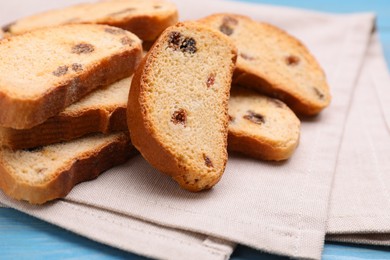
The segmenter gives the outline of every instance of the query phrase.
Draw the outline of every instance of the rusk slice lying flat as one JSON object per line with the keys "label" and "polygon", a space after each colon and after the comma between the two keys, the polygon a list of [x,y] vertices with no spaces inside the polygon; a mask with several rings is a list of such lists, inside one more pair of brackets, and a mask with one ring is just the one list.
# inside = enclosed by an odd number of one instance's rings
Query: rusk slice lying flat
{"label": "rusk slice lying flat", "polygon": [[66,25],[36,31],[5,39],[0,41],[0,125],[18,129],[30,128],[43,122],[50,117],[57,114],[96,88],[108,85],[131,75],[142,57],[142,49],[141,42],[134,34],[121,29],[103,25]]}
{"label": "rusk slice lying flat", "polygon": [[50,118],[41,124],[29,129],[17,129],[0,127],[0,145],[13,149],[24,149],[47,145],[64,141],[72,140],[87,134],[100,132],[106,134],[118,131],[127,131],[126,112],[128,95],[131,82],[131,77],[124,79],[109,86],[94,91],[79,101],[69,106],[62,112],[55,116]]}
{"label": "rusk slice lying flat", "polygon": [[237,46],[239,53],[236,70],[235,70],[233,82],[245,86],[253,87],[261,92],[284,101],[294,112],[304,115],[314,115],[318,113],[330,103],[331,98],[325,76],[323,71],[318,63],[303,44],[295,38],[280,29],[268,24],[257,22],[247,17],[233,14],[215,14],[200,20],[204,23],[214,28],[219,30],[229,36]]}
{"label": "rusk slice lying flat", "polygon": [[247,89],[240,87],[232,87],[229,103],[229,125],[228,150],[240,152],[253,157],[264,160],[273,160],[278,161],[288,159],[293,153],[299,142],[300,130],[300,121],[296,116],[284,103],[279,100],[267,97]]}
{"label": "rusk slice lying flat", "polygon": [[0,150],[0,188],[9,196],[15,199],[28,201],[32,204],[41,204],[54,199],[65,197],[75,185],[81,182],[96,178],[102,172],[116,165],[123,163],[131,156],[136,153],[130,142],[128,135],[124,133],[106,135],[95,135],[79,139],[69,142],[47,146],[34,150],[26,150],[12,151],[5,148]]}
{"label": "rusk slice lying flat", "polygon": [[178,19],[177,7],[172,3],[162,0],[112,0],[110,1],[102,1],[94,3],[86,3],[68,7],[63,9],[53,10],[27,17],[16,21],[3,27],[3,31],[10,34],[18,34],[42,28],[66,24],[82,23],[95,24],[105,24],[121,28],[132,32],[145,41],[154,41],[165,28],[176,23]]}
{"label": "rusk slice lying flat", "polygon": [[169,175],[184,188],[191,191],[198,191],[210,188],[218,182],[224,171],[227,159],[228,100],[232,75],[236,58],[236,49],[228,38],[222,34],[200,24],[188,22],[170,27],[163,33],[152,48],[135,73],[130,91],[128,107],[128,124],[132,141],[135,146],[152,166]]}

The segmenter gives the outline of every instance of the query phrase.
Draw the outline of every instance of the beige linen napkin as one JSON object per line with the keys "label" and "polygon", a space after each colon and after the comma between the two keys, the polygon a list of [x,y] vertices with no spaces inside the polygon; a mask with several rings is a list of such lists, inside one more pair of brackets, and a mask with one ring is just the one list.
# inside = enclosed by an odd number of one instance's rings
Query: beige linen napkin
{"label": "beige linen napkin", "polygon": [[[229,241],[240,243],[269,252],[302,258],[320,259],[323,246],[331,187],[345,125],[357,79],[369,41],[374,22],[374,15],[364,14],[339,16],[274,7],[233,2],[200,0],[195,2],[189,1],[177,1],[182,19],[196,19],[215,12],[234,12],[248,15],[259,21],[268,21],[285,29],[302,40],[316,56],[326,71],[333,95],[332,105],[316,118],[303,120],[301,143],[292,159],[282,163],[266,163],[250,159],[234,154],[230,155],[225,175],[217,186],[210,191],[196,194],[179,189],[175,183],[149,166],[141,157],[134,158],[127,163],[108,171],[96,180],[78,185],[65,199],[38,208],[10,200],[0,193],[0,202],[98,241],[141,254],[154,257],[174,259],[186,258],[223,259],[228,257],[234,247]],[[43,0],[24,1],[42,7]],[[11,20],[20,15],[15,13]],[[63,6],[65,1],[59,1]]]}
{"label": "beige linen napkin", "polygon": [[332,240],[358,243],[390,245],[390,150],[390,80],[377,35],[374,34],[354,96],[353,102],[349,113],[340,151],[332,193],[327,232],[327,239]]}

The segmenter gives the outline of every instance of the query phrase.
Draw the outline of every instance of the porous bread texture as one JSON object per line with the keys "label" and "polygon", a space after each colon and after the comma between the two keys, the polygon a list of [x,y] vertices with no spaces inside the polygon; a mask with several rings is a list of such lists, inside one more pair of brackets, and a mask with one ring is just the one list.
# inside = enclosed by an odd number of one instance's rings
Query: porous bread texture
{"label": "porous bread texture", "polygon": [[6,148],[0,149],[0,188],[10,197],[19,200],[25,200],[32,204],[41,204],[54,199],[65,197],[75,185],[81,182],[96,178],[102,172],[116,165],[123,163],[135,153],[134,149],[127,134],[122,132],[117,134],[105,135],[98,134],[79,139],[69,142],[52,145],[33,150],[23,150],[13,151]]}
{"label": "porous bread texture", "polygon": [[50,118],[41,124],[29,129],[17,129],[0,127],[0,145],[13,149],[23,149],[46,145],[59,142],[72,140],[87,134],[100,132],[106,134],[121,131],[127,131],[126,113],[128,96],[132,77],[128,77],[106,87],[101,88],[94,91],[79,101],[71,105],[57,115]]}
{"label": "porous bread texture", "polygon": [[105,24],[121,28],[132,32],[145,41],[154,41],[161,33],[165,28],[176,23],[178,19],[178,14],[176,6],[172,2],[161,0],[113,0],[109,1],[103,1],[92,3],[85,3],[56,10],[52,10],[24,18],[18,20],[10,24],[3,27],[3,30],[10,34],[19,34],[41,28],[67,24],[81,23],[96,24]]}
{"label": "porous bread texture", "polygon": [[226,36],[216,31],[197,23],[191,22],[184,22],[171,27],[164,31],[149,52],[135,73],[130,91],[128,106],[128,124],[132,141],[135,146],[149,163],[160,171],[169,175],[185,189],[192,191],[198,191],[210,188],[218,182],[224,171],[227,159],[227,152],[228,100],[232,74],[236,58],[236,49]]}
{"label": "porous bread texture", "polygon": [[228,151],[236,151],[258,159],[278,161],[287,159],[292,155],[299,143],[300,129],[300,121],[294,113],[282,101],[264,96],[248,89],[236,86],[231,89],[229,104],[229,124],[228,147]]}
{"label": "porous bread texture", "polygon": [[134,34],[118,28],[102,25],[66,25],[39,30],[10,38],[0,40],[0,126],[18,129],[30,128],[43,122],[50,117],[55,115],[93,90],[99,87],[106,86],[133,74],[142,57],[142,50],[141,41]]}
{"label": "porous bread texture", "polygon": [[215,14],[200,20],[201,22],[226,34],[237,46],[239,53],[235,72],[233,82],[240,85],[252,87],[261,92],[284,101],[292,110],[298,114],[305,115],[313,115],[317,114],[330,104],[331,97],[324,72],[318,63],[306,47],[298,40],[284,31],[272,25],[258,22],[244,16],[233,14]]}

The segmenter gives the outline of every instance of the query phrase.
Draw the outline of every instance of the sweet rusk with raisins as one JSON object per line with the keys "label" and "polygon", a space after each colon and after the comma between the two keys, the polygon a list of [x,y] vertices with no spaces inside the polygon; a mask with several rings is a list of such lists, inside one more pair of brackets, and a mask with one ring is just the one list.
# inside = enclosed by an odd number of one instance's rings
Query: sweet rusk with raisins
{"label": "sweet rusk with raisins", "polygon": [[176,23],[178,19],[178,14],[176,6],[169,1],[161,0],[109,0],[107,1],[95,1],[91,3],[83,3],[67,7],[60,9],[52,10],[22,18],[6,25],[1,28],[6,34],[20,34],[42,28],[50,27],[67,24],[103,24],[118,27],[133,33],[145,42],[154,42],[165,28]]}
{"label": "sweet rusk with raisins", "polygon": [[26,129],[37,125],[58,114],[70,105],[97,88],[108,85],[133,74],[142,57],[142,47],[140,39],[130,32],[114,27],[102,25],[83,25],[66,25],[39,30],[8,38],[0,41],[0,126],[18,129]]}
{"label": "sweet rusk with raisins", "polygon": [[229,102],[229,123],[228,150],[242,153],[258,159],[278,161],[288,159],[294,152],[299,142],[300,130],[300,122],[296,115],[280,100],[264,96],[251,90],[242,87],[232,86]]}
{"label": "sweet rusk with raisins", "polygon": [[141,63],[134,76],[129,96],[128,111],[128,124],[131,137],[133,143],[147,161],[158,170],[169,175],[185,189],[192,191],[198,191],[211,188],[218,182],[224,172],[227,160],[228,106],[228,102],[232,76],[237,56],[236,48],[226,35],[194,22],[184,22],[171,27],[164,31]]}
{"label": "sweet rusk with raisins", "polygon": [[222,32],[230,38],[236,45],[239,53],[233,81],[236,84],[254,88],[262,93],[279,99],[283,101],[296,113],[302,115],[316,115],[329,105],[331,98],[325,75],[321,67],[305,46],[298,40],[284,31],[274,26],[265,23],[261,23],[244,16],[233,14],[215,14],[199,20],[202,23]]}

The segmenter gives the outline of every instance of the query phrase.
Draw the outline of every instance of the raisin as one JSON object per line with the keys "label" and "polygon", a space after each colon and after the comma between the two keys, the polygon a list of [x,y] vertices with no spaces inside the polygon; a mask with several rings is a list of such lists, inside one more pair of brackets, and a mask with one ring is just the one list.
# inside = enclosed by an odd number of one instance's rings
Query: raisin
{"label": "raisin", "polygon": [[173,50],[177,50],[179,48],[181,41],[181,33],[177,32],[174,31],[169,34],[168,45],[169,47],[175,49]]}
{"label": "raisin", "polygon": [[184,125],[184,127],[186,126],[186,122],[187,118],[186,112],[184,109],[180,109],[176,111],[172,114],[171,121],[175,124],[180,124]]}
{"label": "raisin", "polygon": [[179,32],[174,31],[169,34],[168,41],[168,47],[172,48],[174,50],[179,50],[179,49],[183,52],[187,52],[192,54],[196,52],[197,51],[196,42],[193,38],[187,37],[183,37],[183,35]]}
{"label": "raisin", "polygon": [[11,27],[16,24],[16,22],[12,22],[12,23],[7,24],[2,27],[1,28],[4,33],[7,33],[11,31]]}
{"label": "raisin", "polygon": [[208,78],[206,82],[208,88],[210,88],[213,84],[214,86],[215,80],[215,73],[211,73]]}
{"label": "raisin", "polygon": [[244,53],[240,53],[240,56],[244,59],[250,61],[254,60],[256,59],[252,56],[248,55]]}
{"label": "raisin", "polygon": [[319,99],[323,100],[325,97],[325,96],[318,88],[314,87],[313,88],[314,93],[318,96]]}
{"label": "raisin", "polygon": [[109,27],[104,29],[105,32],[110,34],[117,35],[125,34],[126,32],[125,30],[118,28],[111,28]]}
{"label": "raisin", "polygon": [[67,74],[68,70],[68,66],[65,65],[63,66],[58,67],[55,71],[52,72],[52,74],[58,77],[62,76],[66,74]]}
{"label": "raisin", "polygon": [[76,72],[82,71],[83,70],[83,66],[81,64],[77,63],[73,63],[72,66],[72,70]]}
{"label": "raisin", "polygon": [[247,115],[243,116],[243,118],[248,120],[256,124],[258,124],[260,125],[265,123],[265,117],[260,114],[254,112],[250,110],[248,112],[247,110]]}
{"label": "raisin", "polygon": [[72,48],[72,53],[79,54],[84,54],[93,52],[95,49],[93,45],[86,43],[79,43],[81,44],[74,45]]}
{"label": "raisin", "polygon": [[109,14],[109,16],[117,16],[122,15],[126,13],[132,12],[137,9],[133,8],[127,8],[125,9],[124,9],[120,11],[119,11]]}
{"label": "raisin", "polygon": [[225,16],[223,19],[222,23],[219,28],[220,31],[226,35],[230,36],[234,32],[234,28],[238,23],[238,21],[234,18],[229,16]]}
{"label": "raisin", "polygon": [[127,45],[131,46],[132,45],[134,41],[128,37],[123,37],[122,39],[121,37],[121,41],[120,39],[122,45],[126,46]]}
{"label": "raisin", "polygon": [[193,38],[185,38],[180,46],[181,51],[190,53],[192,54],[196,52],[197,51],[196,42]]}
{"label": "raisin", "polygon": [[285,58],[285,60],[286,64],[290,66],[294,66],[298,65],[300,61],[299,57],[292,55],[291,55]]}
{"label": "raisin", "polygon": [[205,162],[205,165],[210,168],[210,167],[214,167],[212,162],[210,158],[205,154],[203,154],[203,158]]}

